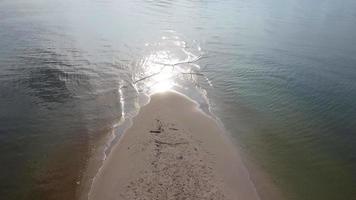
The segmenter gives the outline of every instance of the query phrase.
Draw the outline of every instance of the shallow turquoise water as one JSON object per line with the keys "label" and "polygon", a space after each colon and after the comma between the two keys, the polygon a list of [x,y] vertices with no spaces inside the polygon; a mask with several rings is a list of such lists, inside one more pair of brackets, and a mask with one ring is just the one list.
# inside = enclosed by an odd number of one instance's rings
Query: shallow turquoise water
{"label": "shallow turquoise water", "polygon": [[72,199],[78,196],[77,186],[85,171],[85,167],[100,146],[98,140],[106,140],[114,129],[114,136],[120,135],[120,129],[115,128],[122,120],[133,116],[139,107],[140,95],[173,87],[201,103],[204,110],[210,109],[222,122],[241,147],[267,171],[288,199],[354,199],[356,184],[356,107],[354,103],[356,99],[356,3],[351,0],[334,1],[328,0],[286,0],[172,1],[80,0],[76,1],[2,0],[0,6],[0,195],[6,199]]}

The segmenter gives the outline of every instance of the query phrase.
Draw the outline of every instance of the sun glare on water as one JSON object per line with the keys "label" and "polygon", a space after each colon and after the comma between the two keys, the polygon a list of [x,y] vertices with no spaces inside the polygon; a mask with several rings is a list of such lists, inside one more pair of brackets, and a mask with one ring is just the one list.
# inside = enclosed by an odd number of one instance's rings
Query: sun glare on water
{"label": "sun glare on water", "polygon": [[151,76],[146,84],[150,89],[152,93],[163,92],[170,90],[175,84],[174,78],[179,74],[175,68],[175,63],[179,62],[178,58],[174,58],[172,54],[168,51],[161,50],[149,55],[145,58],[145,62],[143,63],[143,67],[147,76]]}
{"label": "sun glare on water", "polygon": [[145,46],[149,49],[145,56],[141,59],[140,66],[140,71],[138,79],[140,89],[150,94],[159,92],[163,92],[174,89],[178,87],[183,87],[188,79],[191,82],[194,77],[195,72],[199,71],[200,67],[195,62],[201,58],[201,51],[200,47],[194,48],[195,45],[191,45],[187,47],[186,43],[177,36],[165,36],[157,43],[150,44],[146,42]]}

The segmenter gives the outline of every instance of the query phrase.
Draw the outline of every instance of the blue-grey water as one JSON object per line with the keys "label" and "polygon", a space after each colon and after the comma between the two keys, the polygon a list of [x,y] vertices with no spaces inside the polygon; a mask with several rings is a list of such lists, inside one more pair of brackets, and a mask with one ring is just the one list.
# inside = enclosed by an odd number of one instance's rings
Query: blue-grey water
{"label": "blue-grey water", "polygon": [[267,174],[286,199],[315,200],[356,199],[356,0],[228,0],[224,1],[210,0],[74,0],[0,0],[0,199],[77,199],[87,191],[87,186],[104,156],[122,132],[121,128],[136,113],[144,96],[160,90],[174,89],[184,93],[201,103],[202,108],[213,113],[217,116],[245,154]]}

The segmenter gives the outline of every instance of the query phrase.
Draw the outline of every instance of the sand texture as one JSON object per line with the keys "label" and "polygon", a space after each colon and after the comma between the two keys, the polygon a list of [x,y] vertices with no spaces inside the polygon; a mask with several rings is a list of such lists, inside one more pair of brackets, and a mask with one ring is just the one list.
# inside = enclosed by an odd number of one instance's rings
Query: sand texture
{"label": "sand texture", "polygon": [[110,199],[127,200],[168,200],[172,199],[183,200],[205,199],[214,200],[232,199],[253,200],[259,199],[254,187],[235,148],[226,139],[223,135],[222,130],[213,119],[202,113],[194,102],[179,94],[172,92],[154,94],[149,104],[140,109],[140,113],[134,118],[132,127],[128,129],[113,149],[98,174],[89,193],[89,199],[102,200]]}

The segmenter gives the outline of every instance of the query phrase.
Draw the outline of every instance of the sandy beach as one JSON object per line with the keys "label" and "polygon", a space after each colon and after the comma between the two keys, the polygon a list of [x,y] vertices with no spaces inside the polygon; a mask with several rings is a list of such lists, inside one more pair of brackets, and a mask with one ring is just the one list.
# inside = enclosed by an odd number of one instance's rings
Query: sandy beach
{"label": "sandy beach", "polygon": [[214,199],[218,200],[227,199],[259,200],[259,198],[246,170],[236,149],[225,137],[222,129],[217,122],[199,110],[198,105],[184,96],[174,92],[154,94],[151,98],[150,103],[142,107],[138,115],[134,118],[132,127],[127,130],[114,147],[94,181],[88,199],[95,200],[106,200],[113,199],[124,200],[147,199]]}

